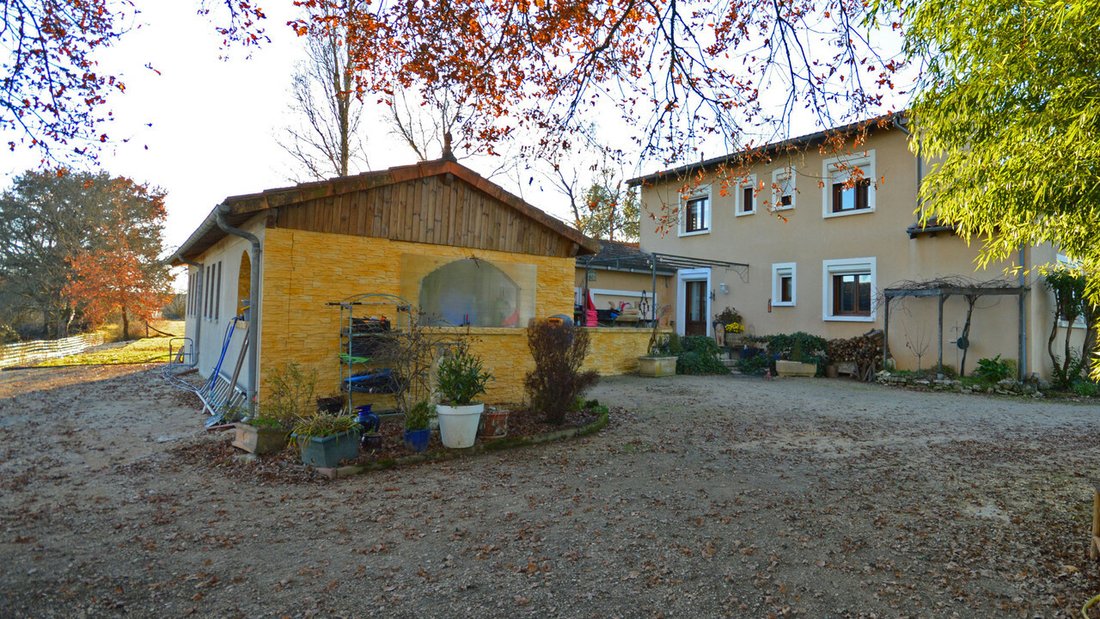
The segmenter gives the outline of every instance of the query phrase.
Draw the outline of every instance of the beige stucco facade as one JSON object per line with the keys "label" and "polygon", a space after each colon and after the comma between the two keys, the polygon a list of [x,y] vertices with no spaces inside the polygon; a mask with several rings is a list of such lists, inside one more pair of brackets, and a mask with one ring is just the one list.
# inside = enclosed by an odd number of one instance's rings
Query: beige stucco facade
{"label": "beige stucco facade", "polygon": [[[727,305],[743,313],[749,334],[760,335],[804,331],[830,338],[846,338],[884,327],[882,290],[945,277],[961,277],[976,282],[1005,280],[1031,287],[1023,301],[1024,366],[1028,374],[1050,375],[1046,346],[1052,318],[1051,298],[1036,268],[1056,261],[1056,251],[1049,246],[1026,248],[1011,261],[978,267],[979,242],[968,244],[948,231],[911,237],[906,229],[916,222],[918,167],[903,131],[893,128],[873,131],[865,143],[838,158],[860,168],[871,182],[868,208],[833,214],[831,188],[838,156],[822,153],[816,144],[755,164],[724,184],[712,168],[695,177],[703,179],[686,185],[682,181],[653,179],[643,183],[642,204],[647,213],[678,213],[680,225],[665,234],[643,225],[641,249],[716,260],[746,263],[747,267],[681,270],[671,283],[676,308],[676,330],[683,332],[685,281],[704,280],[710,293],[706,314],[711,317]],[[899,369],[935,365],[939,348],[936,299],[908,298],[891,302],[889,347]],[[972,370],[979,358],[998,356],[1014,360],[1019,357],[1021,328],[1019,301],[1015,296],[981,297],[974,309],[966,366]],[[873,305],[869,316],[841,316],[833,314],[833,275],[848,272],[871,273]],[[944,305],[943,363],[957,367],[961,353],[953,343],[965,321],[966,302],[953,296]],[[706,231],[686,232],[683,195],[707,197]],[[794,171],[793,205],[776,209],[778,187],[788,166]],[[744,213],[742,179],[753,181],[755,206],[751,214]],[[776,275],[792,277],[791,303],[780,302]],[[1010,271],[1019,263],[1029,271],[1022,277]]]}

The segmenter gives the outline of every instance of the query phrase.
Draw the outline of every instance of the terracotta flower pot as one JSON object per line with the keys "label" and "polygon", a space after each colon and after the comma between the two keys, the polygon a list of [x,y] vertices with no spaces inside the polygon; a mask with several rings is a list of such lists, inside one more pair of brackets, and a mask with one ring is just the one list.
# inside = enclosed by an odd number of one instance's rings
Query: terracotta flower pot
{"label": "terracotta flower pot", "polygon": [[492,410],[482,413],[482,423],[481,436],[488,439],[505,437],[507,435],[509,411]]}

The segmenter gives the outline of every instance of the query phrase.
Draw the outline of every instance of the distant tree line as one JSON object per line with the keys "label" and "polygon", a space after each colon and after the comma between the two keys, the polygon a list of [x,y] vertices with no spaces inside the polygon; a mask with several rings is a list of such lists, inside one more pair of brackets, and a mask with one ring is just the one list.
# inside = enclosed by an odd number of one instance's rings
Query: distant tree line
{"label": "distant tree line", "polygon": [[125,328],[131,318],[147,319],[153,316],[167,300],[169,288],[168,269],[159,259],[164,250],[162,233],[166,214],[163,192],[126,178],[113,177],[106,173],[71,172],[61,169],[26,172],[15,178],[12,185],[0,195],[0,324],[9,339],[16,330],[24,337],[64,337],[88,327],[98,327],[108,316],[120,311]]}

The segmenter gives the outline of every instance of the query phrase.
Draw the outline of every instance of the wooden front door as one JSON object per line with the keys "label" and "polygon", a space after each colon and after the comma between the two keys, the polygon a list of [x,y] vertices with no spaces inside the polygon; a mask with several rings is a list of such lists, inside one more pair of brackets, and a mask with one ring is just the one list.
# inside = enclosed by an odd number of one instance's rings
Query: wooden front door
{"label": "wooden front door", "polygon": [[705,336],[707,332],[707,290],[706,281],[685,281],[685,318],[684,335],[700,335]]}

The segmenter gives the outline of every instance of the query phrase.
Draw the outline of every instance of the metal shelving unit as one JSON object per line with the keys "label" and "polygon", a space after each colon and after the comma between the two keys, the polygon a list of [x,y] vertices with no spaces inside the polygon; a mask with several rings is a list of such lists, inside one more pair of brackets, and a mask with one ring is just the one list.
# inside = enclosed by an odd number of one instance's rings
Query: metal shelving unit
{"label": "metal shelving unit", "polygon": [[341,390],[346,398],[346,409],[349,414],[356,410],[356,396],[374,396],[372,402],[360,402],[376,404],[380,396],[392,396],[400,387],[399,378],[388,364],[388,354],[395,350],[395,338],[403,337],[408,331],[411,318],[411,305],[400,297],[393,295],[368,293],[353,296],[338,302],[331,302],[326,305],[340,307],[340,344],[339,349]]}

